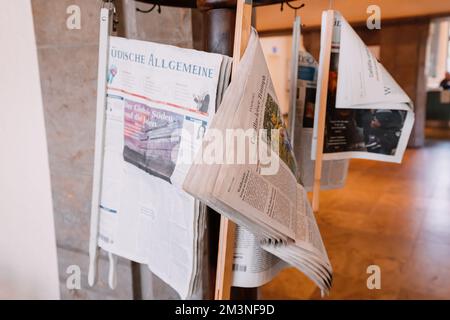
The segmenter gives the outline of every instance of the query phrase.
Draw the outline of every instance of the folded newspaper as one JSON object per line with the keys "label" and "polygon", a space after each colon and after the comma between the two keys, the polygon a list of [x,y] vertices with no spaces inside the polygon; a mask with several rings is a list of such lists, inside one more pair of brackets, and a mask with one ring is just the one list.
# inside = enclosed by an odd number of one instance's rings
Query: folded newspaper
{"label": "folded newspaper", "polygon": [[[328,160],[358,158],[401,163],[414,122],[413,104],[407,95],[365,45],[348,23],[338,12],[334,11],[334,16],[327,102],[326,122],[323,159]],[[312,150],[312,159],[316,156],[317,133],[317,120],[314,125],[314,136]],[[329,10],[322,15],[322,38],[327,30],[327,22],[326,15],[333,12]],[[314,120],[318,119],[318,109]]]}
{"label": "folded newspaper", "polygon": [[296,170],[296,162],[286,129],[279,109],[279,105],[256,31],[252,30],[250,40],[234,77],[223,98],[221,106],[212,121],[194,161],[187,174],[183,187],[186,191],[248,230],[253,233],[262,248],[302,271],[319,286],[323,293],[327,293],[332,283],[332,269],[304,188],[297,181]]}
{"label": "folded newspaper", "polygon": [[[312,191],[314,182],[314,173],[315,161],[311,159],[311,152],[313,137],[313,130],[315,111],[317,84],[318,68],[318,64],[312,55],[306,51],[300,50],[298,60],[297,85],[297,95],[294,132],[295,137],[294,142],[294,151],[299,168],[300,181],[307,191]],[[322,190],[342,188],[344,186],[347,175],[349,164],[349,160],[346,159],[342,160],[322,160],[321,188]]]}

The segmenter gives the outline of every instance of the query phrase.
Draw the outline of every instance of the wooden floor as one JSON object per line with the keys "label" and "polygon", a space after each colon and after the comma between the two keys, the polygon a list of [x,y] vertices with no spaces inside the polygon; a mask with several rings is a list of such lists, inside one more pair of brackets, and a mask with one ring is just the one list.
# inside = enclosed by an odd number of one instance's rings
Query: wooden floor
{"label": "wooden floor", "polygon": [[[432,139],[428,139],[425,147],[420,149],[408,149],[402,165],[360,160],[352,160],[346,187],[340,190],[321,192],[320,212],[316,216],[334,271],[334,284],[328,299],[450,299],[450,140],[438,140],[442,135],[434,134]],[[320,298],[320,292],[302,273],[294,269],[286,269],[260,290],[260,299],[313,299]],[[381,267],[381,290],[369,290],[366,285],[367,278],[366,267],[374,264]]]}

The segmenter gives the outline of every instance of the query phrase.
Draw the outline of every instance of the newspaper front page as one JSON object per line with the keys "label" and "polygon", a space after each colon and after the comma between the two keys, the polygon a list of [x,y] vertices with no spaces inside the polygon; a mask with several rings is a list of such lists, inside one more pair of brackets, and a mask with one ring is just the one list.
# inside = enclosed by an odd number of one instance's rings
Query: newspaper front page
{"label": "newspaper front page", "polygon": [[[103,175],[98,239],[90,239],[106,251],[149,266],[150,270],[177,291],[181,298],[201,297],[204,236],[207,227],[205,223],[206,208],[180,188],[190,164],[189,157],[193,156],[199,147],[217,106],[228,84],[231,68],[231,59],[223,56],[158,44],[115,37],[110,37],[110,43]],[[237,231],[233,272],[233,285],[241,287],[258,287],[269,281],[286,264],[261,248],[255,236],[240,226]]]}
{"label": "newspaper front page", "polygon": [[152,272],[170,285],[184,298],[189,296],[193,290],[196,268],[199,210],[199,202],[178,187],[186,173],[186,166],[177,166],[178,158],[197,150],[216,107],[216,99],[221,68],[224,63],[224,56],[147,42],[111,37],[110,42],[103,177],[100,210],[98,245],[109,252],[148,265]]}

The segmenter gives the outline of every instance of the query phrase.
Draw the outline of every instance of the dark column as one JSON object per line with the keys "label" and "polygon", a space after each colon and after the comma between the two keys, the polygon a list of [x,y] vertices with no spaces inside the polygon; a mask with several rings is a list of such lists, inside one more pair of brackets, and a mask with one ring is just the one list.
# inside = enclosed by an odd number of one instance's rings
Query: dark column
{"label": "dark column", "polygon": [[[234,32],[236,12],[236,0],[138,0],[145,3],[158,4],[165,6],[172,6],[198,9],[202,14],[202,26],[196,25],[197,15],[193,20],[193,32],[202,32],[202,35],[196,34],[193,35],[196,44],[199,37],[203,38],[203,48],[196,48],[209,52],[218,53],[230,56],[233,55]],[[208,207],[207,220],[207,233],[205,236],[204,265],[202,266],[203,294],[204,299],[214,299],[215,283],[217,260],[220,219],[220,215]],[[232,288],[231,293],[232,299],[257,299],[257,288],[250,289]],[[269,4],[280,3],[282,0],[254,0],[254,5],[265,5]]]}
{"label": "dark column", "polygon": [[[203,27],[204,50],[210,52],[233,56],[233,50],[236,10],[236,0],[197,0],[197,6],[203,14]],[[220,226],[220,215],[208,207],[207,222],[208,230],[207,234],[208,240],[207,246],[210,248],[207,252],[209,265],[209,269],[210,288],[205,294],[205,298],[214,298],[215,279],[217,262],[219,232]],[[257,289],[231,288],[231,299],[257,299]]]}

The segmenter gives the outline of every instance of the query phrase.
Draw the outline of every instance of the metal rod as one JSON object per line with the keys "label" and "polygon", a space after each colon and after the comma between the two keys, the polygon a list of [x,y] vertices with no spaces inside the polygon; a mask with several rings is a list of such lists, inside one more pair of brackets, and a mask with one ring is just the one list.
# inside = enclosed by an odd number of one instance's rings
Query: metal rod
{"label": "metal rod", "polygon": [[111,8],[102,7],[100,14],[99,52],[97,93],[96,116],[95,151],[94,159],[93,180],[92,192],[91,215],[90,240],[89,251],[89,267],[88,282],[90,286],[93,286],[97,277],[98,247],[97,242],[98,237],[99,215],[103,166],[104,144],[104,137],[106,106],[106,86],[108,59],[109,35],[111,31],[112,23],[112,12]]}

